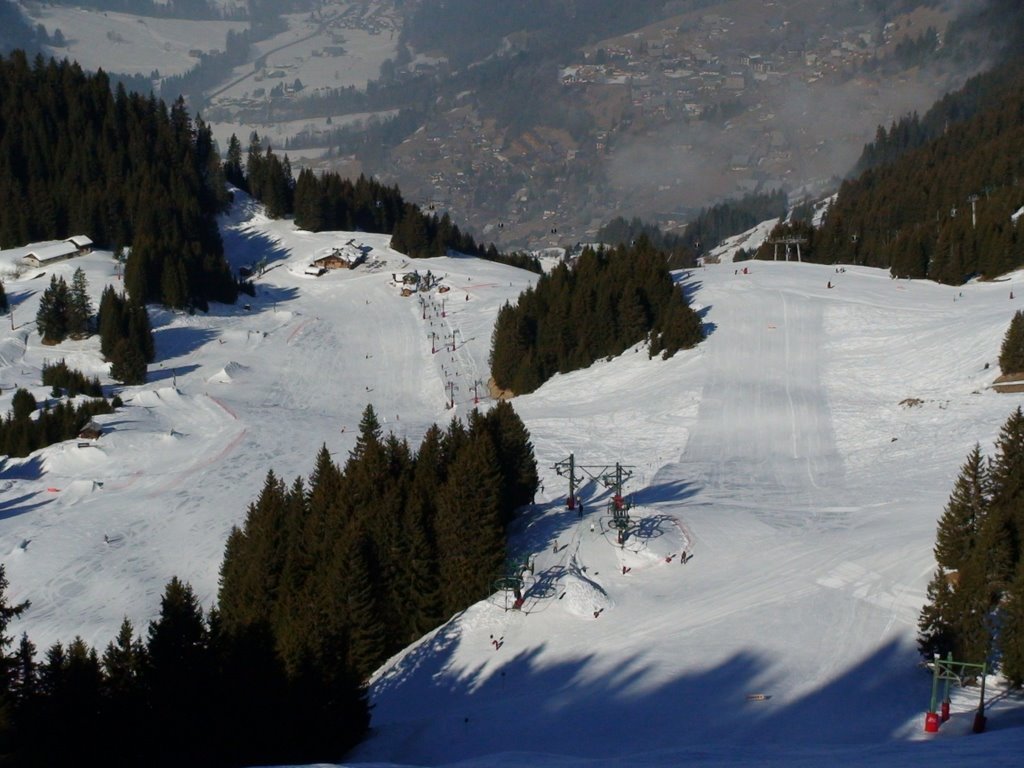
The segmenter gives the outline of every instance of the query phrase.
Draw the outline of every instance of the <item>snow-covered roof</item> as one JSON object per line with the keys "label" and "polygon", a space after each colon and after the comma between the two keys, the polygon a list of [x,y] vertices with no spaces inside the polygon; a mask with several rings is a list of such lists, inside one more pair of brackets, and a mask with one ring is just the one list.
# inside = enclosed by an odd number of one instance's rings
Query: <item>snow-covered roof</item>
{"label": "snow-covered roof", "polygon": [[47,263],[72,256],[78,254],[78,247],[68,241],[62,243],[34,248],[25,255],[25,260],[34,261],[40,264]]}
{"label": "snow-covered roof", "polygon": [[82,235],[76,235],[66,239],[66,242],[73,244],[79,249],[91,247],[93,245],[93,241],[88,236]]}

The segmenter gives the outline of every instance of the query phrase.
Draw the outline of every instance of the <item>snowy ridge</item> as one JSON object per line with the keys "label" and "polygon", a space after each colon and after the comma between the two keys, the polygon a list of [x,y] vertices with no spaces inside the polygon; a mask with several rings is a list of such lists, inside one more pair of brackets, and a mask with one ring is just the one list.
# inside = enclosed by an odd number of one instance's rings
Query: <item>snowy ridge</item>
{"label": "snowy ridge", "polygon": [[741,249],[751,253],[760,247],[767,239],[772,229],[779,223],[780,219],[772,219],[762,223],[746,232],[727,238],[709,252],[709,261],[732,262],[737,252]]}

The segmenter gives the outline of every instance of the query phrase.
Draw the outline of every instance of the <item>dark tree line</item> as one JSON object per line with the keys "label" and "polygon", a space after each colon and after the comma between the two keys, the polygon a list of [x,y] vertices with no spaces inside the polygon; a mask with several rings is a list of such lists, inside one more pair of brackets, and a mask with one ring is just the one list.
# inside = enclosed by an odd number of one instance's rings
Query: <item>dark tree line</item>
{"label": "dark tree line", "polygon": [[650,357],[660,354],[667,359],[679,350],[692,347],[703,339],[702,324],[667,270],[666,256],[642,237],[632,246],[621,245],[611,250],[586,248],[572,268],[562,264],[540,278],[534,286],[520,295],[515,306],[507,303],[499,311],[492,337],[490,365],[495,385],[519,394],[531,392],[556,373],[563,373],[588,366],[599,358],[617,355],[638,342],[648,341]]}
{"label": "dark tree line", "polygon": [[888,129],[882,126],[878,127],[874,141],[866,145],[850,176],[855,178],[871,168],[892,163],[911,151],[919,148],[939,138],[951,127],[968,121],[1017,90],[1020,77],[1020,60],[1012,56],[1009,61],[971,78],[958,90],[945,95],[931,106],[922,117],[914,112],[893,122]]}
{"label": "dark tree line", "polygon": [[696,252],[702,254],[708,252],[727,238],[744,232],[764,221],[785,215],[787,208],[787,194],[781,190],[767,193],[748,194],[737,200],[725,201],[701,210],[695,219],[689,223],[683,236],[685,243]]}
{"label": "dark tree line", "polygon": [[57,397],[65,396],[73,398],[79,395],[85,395],[91,397],[102,397],[103,393],[98,377],[88,378],[79,370],[70,368],[63,359],[54,364],[43,363],[41,376],[42,384],[52,386],[52,396]]}
{"label": "dark tree line", "polygon": [[493,244],[486,248],[452,222],[448,214],[425,213],[417,206],[404,200],[397,186],[388,186],[361,175],[354,182],[333,172],[318,174],[304,167],[295,181],[287,155],[282,160],[253,132],[243,169],[241,144],[234,135],[230,140],[224,167],[225,178],[264,204],[268,215],[277,218],[293,215],[296,225],[309,231],[354,230],[392,235],[391,247],[413,258],[444,256],[449,250],[539,271],[539,264],[529,256],[500,254]]}
{"label": "dark tree line", "polygon": [[505,529],[517,508],[531,501],[539,480],[528,431],[509,404],[501,403],[485,415],[474,410],[466,427],[454,418],[445,431],[431,426],[416,451],[394,435],[383,436],[372,406],[365,409],[356,443],[343,467],[337,466],[323,447],[310,477],[287,484],[271,471],[257,500],[249,508],[244,525],[229,534],[220,576],[219,611],[225,633],[261,633],[270,638],[290,676],[312,670],[328,678],[365,680],[384,660],[457,612],[489,594],[505,563]]}
{"label": "dark tree line", "polygon": [[30,417],[39,408],[35,398],[26,389],[18,389],[12,399],[12,409],[0,423],[0,453],[15,457],[24,457],[41,448],[76,437],[95,415],[111,413],[121,403],[116,398],[114,403],[101,398],[87,400],[76,405],[72,400],[64,400],[51,404],[47,403],[38,413],[35,419]]}
{"label": "dark tree line", "polygon": [[[645,237],[654,247],[667,253],[674,264],[681,266],[693,266],[696,262],[693,243],[683,236],[662,231],[657,225],[643,221],[638,216],[628,220],[623,217],[615,217],[600,228],[596,236],[597,242],[614,245],[628,245],[634,243],[639,237]],[[704,247],[705,243],[701,242],[698,247]]]}
{"label": "dark tree line", "polygon": [[[983,74],[969,79],[961,90],[946,95],[934,104],[922,118],[915,113],[893,123],[888,132],[880,126],[875,142],[867,146],[852,173],[858,175],[869,168],[894,159],[900,154],[937,138],[951,125],[973,117],[981,108],[998,101],[1000,91],[1015,79],[1020,68],[1019,58],[1024,52],[1024,7],[1016,0],[989,0],[962,9],[955,24],[948,25],[943,34],[942,44],[934,58],[939,61],[947,60],[960,67],[966,62],[995,59],[995,66]],[[915,42],[905,39],[901,47],[905,53],[931,44],[927,33]],[[884,13],[897,13],[888,7]]]}
{"label": "dark tree line", "polygon": [[746,231],[763,221],[785,215],[787,208],[787,195],[781,189],[773,192],[748,194],[736,200],[729,200],[701,209],[695,217],[688,222],[683,233],[678,235],[663,232],[654,224],[646,223],[635,217],[631,220],[620,217],[614,218],[599,230],[597,237],[600,242],[615,244],[628,244],[645,235],[653,246],[670,254],[673,264],[682,267],[694,265],[694,256],[707,253],[727,238]]}
{"label": "dark tree line", "polygon": [[150,622],[143,638],[127,619],[101,654],[77,637],[67,644],[55,643],[40,656],[27,635],[11,650],[12,638],[4,634],[10,621],[29,605],[8,606],[4,592],[7,582],[0,564],[0,662],[0,758],[6,764],[32,766],[67,764],[128,766],[229,766],[339,759],[367,732],[368,709],[363,688],[354,684],[330,687],[309,668],[297,679],[286,676],[268,638],[256,632],[225,633],[215,609],[205,614],[190,586],[173,577],[164,590],[158,617]]}
{"label": "dark tree line", "polygon": [[248,30],[236,31],[228,29],[223,50],[215,53],[204,52],[196,66],[180,74],[162,78],[159,82],[159,93],[167,99],[183,97],[192,105],[199,105],[204,102],[204,90],[211,90],[223,81],[225,73],[230,72],[232,68],[246,63],[249,54],[251,37]]}
{"label": "dark tree line", "polygon": [[77,268],[73,276],[72,283],[69,287],[63,277],[52,275],[49,287],[42,293],[36,319],[36,325],[44,344],[58,344],[68,338],[81,339],[89,335],[92,312],[91,300],[88,295],[88,285],[82,268]]}
{"label": "dark tree line", "polygon": [[160,302],[172,307],[203,306],[210,300],[233,302],[238,292],[227,265],[215,217],[229,203],[220,161],[208,126],[199,119],[192,120],[180,99],[168,110],[163,101],[126,92],[121,86],[114,93],[105,74],[86,75],[77,64],[37,58],[31,64],[20,51],[0,60],[0,210],[0,245],[7,247],[84,233],[102,247],[132,246],[126,269],[126,286],[137,303]]}
{"label": "dark tree line", "polygon": [[[949,126],[940,136],[914,149],[895,151],[893,161],[872,167],[855,179],[844,181],[819,230],[803,222],[787,222],[778,226],[771,236],[798,234],[808,239],[801,249],[804,259],[824,263],[850,263],[889,268],[894,277],[927,278],[956,285],[973,276],[995,277],[1024,264],[1024,233],[1011,217],[1024,201],[1018,189],[1024,170],[1024,77],[1019,71],[996,91],[1000,98],[978,106],[973,117]],[[758,252],[758,258],[772,258],[774,246],[767,242]]]}
{"label": "dark tree line", "polygon": [[144,384],[148,364],[155,360],[155,345],[146,307],[115,291],[112,285],[107,287],[102,294],[98,319],[101,353],[111,364],[111,377],[125,384]]}
{"label": "dark tree line", "polygon": [[[474,410],[466,426],[454,418],[445,432],[433,425],[416,451],[392,434],[384,438],[372,406],[365,409],[355,447],[342,468],[322,448],[308,481],[298,477],[288,486],[269,471],[259,496],[249,507],[243,527],[233,529],[226,544],[217,606],[205,614],[190,586],[174,577],[166,586],[158,614],[141,637],[127,619],[102,653],[78,638],[51,646],[41,656],[26,635],[14,649],[6,628],[29,604],[8,605],[4,570],[0,564],[0,757],[5,763],[34,766],[65,764],[230,766],[337,761],[366,734],[370,722],[365,683],[369,675],[393,653],[492,591],[505,562],[505,529],[517,508],[531,501],[539,480],[528,432],[509,404],[501,403],[485,415]],[[29,392],[15,395],[13,421],[26,421],[36,405]]]}
{"label": "dark tree line", "polygon": [[919,647],[925,658],[952,653],[955,660],[976,663],[986,662],[991,670],[997,666],[1015,688],[1024,684],[1024,496],[1024,414],[1018,407],[1001,429],[992,459],[984,457],[978,445],[968,455],[938,524],[934,553],[938,567],[927,589],[927,600],[919,619]]}

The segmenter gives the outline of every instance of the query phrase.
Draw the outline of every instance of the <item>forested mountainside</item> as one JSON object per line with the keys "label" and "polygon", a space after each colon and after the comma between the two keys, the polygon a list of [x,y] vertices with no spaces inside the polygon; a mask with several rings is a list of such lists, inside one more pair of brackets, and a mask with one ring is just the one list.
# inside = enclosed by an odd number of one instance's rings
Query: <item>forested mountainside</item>
{"label": "forested mountainside", "polygon": [[169,110],[162,101],[117,89],[115,94],[105,74],[86,75],[76,64],[36,58],[31,64],[21,51],[0,60],[0,209],[0,245],[6,247],[86,233],[96,244],[110,248],[131,247],[126,267],[126,287],[136,302],[158,301],[172,307],[203,305],[209,300],[233,302],[238,291],[225,261],[215,216],[229,202],[221,166],[209,129],[198,117],[194,121],[180,99]]}
{"label": "forested mountainside", "polygon": [[820,228],[813,228],[809,221],[793,220],[779,225],[757,255],[762,258],[774,258],[775,246],[770,241],[784,236],[803,238],[803,258],[823,263],[848,263],[887,268],[897,277],[927,278],[956,285],[973,276],[994,277],[1024,264],[1024,234],[1017,228],[1015,214],[1024,204],[1020,183],[1024,169],[1024,73],[1018,65],[1008,65],[976,78],[964,91],[945,100],[935,113],[951,115],[961,110],[970,116],[958,122],[947,122],[939,137],[926,141],[922,122],[910,119],[879,135],[879,140],[865,150],[865,158],[891,157],[843,183]]}

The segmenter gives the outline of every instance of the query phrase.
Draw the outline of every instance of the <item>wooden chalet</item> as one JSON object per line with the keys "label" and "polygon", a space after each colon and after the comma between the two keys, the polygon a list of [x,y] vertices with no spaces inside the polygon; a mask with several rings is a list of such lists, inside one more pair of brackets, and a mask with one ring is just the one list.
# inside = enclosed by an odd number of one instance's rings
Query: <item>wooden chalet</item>
{"label": "wooden chalet", "polygon": [[337,251],[320,258],[313,261],[313,266],[327,270],[348,268],[349,262]]}
{"label": "wooden chalet", "polygon": [[84,440],[96,440],[103,434],[103,429],[101,425],[94,421],[90,421],[81,429],[78,435],[78,438]]}
{"label": "wooden chalet", "polygon": [[352,269],[366,261],[368,248],[355,245],[354,240],[350,240],[343,246],[335,249],[329,254],[313,261],[312,266],[327,270],[340,269]]}
{"label": "wooden chalet", "polygon": [[83,255],[91,252],[93,248],[93,241],[85,235],[77,235],[60,242],[39,245],[31,248],[22,258],[23,262],[34,267],[39,267]]}

